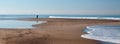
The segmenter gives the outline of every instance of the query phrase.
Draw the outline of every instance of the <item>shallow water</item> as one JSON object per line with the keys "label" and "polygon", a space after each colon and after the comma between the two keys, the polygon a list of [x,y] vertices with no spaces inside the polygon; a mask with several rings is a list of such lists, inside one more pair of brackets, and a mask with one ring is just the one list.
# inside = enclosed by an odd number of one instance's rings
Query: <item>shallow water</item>
{"label": "shallow water", "polygon": [[120,25],[97,25],[93,26],[87,26],[84,32],[88,33],[89,34],[85,34],[81,36],[81,37],[89,39],[99,40],[100,41],[104,41],[104,43],[111,44],[120,44]]}
{"label": "shallow water", "polygon": [[27,21],[15,20],[0,20],[0,28],[35,28],[31,26],[39,23],[40,25],[40,23],[44,23],[44,21]]}

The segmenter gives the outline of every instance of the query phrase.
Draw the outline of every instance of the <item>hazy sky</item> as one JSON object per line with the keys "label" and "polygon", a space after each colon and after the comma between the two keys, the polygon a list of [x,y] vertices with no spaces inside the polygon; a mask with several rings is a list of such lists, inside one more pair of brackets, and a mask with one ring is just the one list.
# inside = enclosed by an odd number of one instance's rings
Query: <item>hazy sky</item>
{"label": "hazy sky", "polygon": [[120,14],[120,0],[0,0],[0,14]]}

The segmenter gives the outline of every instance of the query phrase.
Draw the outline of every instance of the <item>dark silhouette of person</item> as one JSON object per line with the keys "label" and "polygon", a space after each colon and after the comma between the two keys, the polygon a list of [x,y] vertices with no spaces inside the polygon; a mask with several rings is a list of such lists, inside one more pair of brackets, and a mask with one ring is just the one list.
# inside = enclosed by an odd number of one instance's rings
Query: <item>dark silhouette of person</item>
{"label": "dark silhouette of person", "polygon": [[36,19],[37,24],[38,22],[39,15],[36,15],[37,21]]}
{"label": "dark silhouette of person", "polygon": [[38,18],[38,15],[36,15],[36,18]]}

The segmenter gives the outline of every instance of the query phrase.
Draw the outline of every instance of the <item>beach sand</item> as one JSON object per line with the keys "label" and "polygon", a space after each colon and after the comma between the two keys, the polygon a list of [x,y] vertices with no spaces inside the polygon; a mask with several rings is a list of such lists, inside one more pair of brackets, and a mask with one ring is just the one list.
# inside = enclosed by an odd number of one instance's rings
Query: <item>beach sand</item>
{"label": "beach sand", "polygon": [[97,20],[93,19],[95,20],[90,19],[92,20],[88,19],[53,19],[45,18],[41,18],[39,19],[20,19],[23,20],[27,20],[34,21],[32,20],[36,21],[37,20],[37,22],[42,21],[47,21],[47,22],[42,24],[38,24],[32,25],[37,28],[25,29],[0,29],[0,44],[99,44],[101,43],[95,40],[86,39],[81,37],[82,34],[86,34],[83,32],[83,28],[84,30],[86,26],[94,25],[109,24],[120,24],[120,23],[119,21],[111,20]]}

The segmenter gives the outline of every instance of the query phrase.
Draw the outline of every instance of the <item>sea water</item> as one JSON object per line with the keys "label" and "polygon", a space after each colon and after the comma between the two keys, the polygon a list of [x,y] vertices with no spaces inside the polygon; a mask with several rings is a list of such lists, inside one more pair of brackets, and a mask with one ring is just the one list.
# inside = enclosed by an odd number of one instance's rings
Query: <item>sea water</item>
{"label": "sea water", "polygon": [[18,29],[19,27],[20,29],[27,28],[36,28],[32,26],[32,25],[38,24],[45,23],[45,21],[38,21],[40,22],[36,21],[28,21],[16,20],[0,20],[0,28],[10,28],[8,29],[13,28],[11,29],[16,28]]}
{"label": "sea water", "polygon": [[[41,14],[37,16],[40,18],[65,18],[72,19],[70,18],[75,19],[110,19],[119,20],[120,19],[120,15],[119,14],[117,15],[106,15],[108,14],[102,15],[89,15],[75,14],[69,14],[71,15],[65,14],[60,14],[62,15],[58,14],[54,15],[56,14],[49,14],[45,15]],[[0,14],[0,19],[9,19],[22,18],[36,18],[36,15],[32,14],[28,15],[29,14],[25,15],[24,14],[18,15],[4,15]]]}
{"label": "sea water", "polygon": [[104,44],[106,42],[108,44],[120,44],[120,25],[96,25],[92,26],[87,26],[85,30],[84,31],[89,34],[83,34],[81,37],[89,39],[99,40],[100,41],[104,41]]}
{"label": "sea water", "polygon": [[26,18],[36,18],[36,15],[0,15],[0,28],[13,28],[11,29],[16,28],[18,29],[19,27],[20,29],[23,28],[36,28],[32,26],[32,25],[44,23],[47,21],[29,21],[17,20],[15,19]]}

